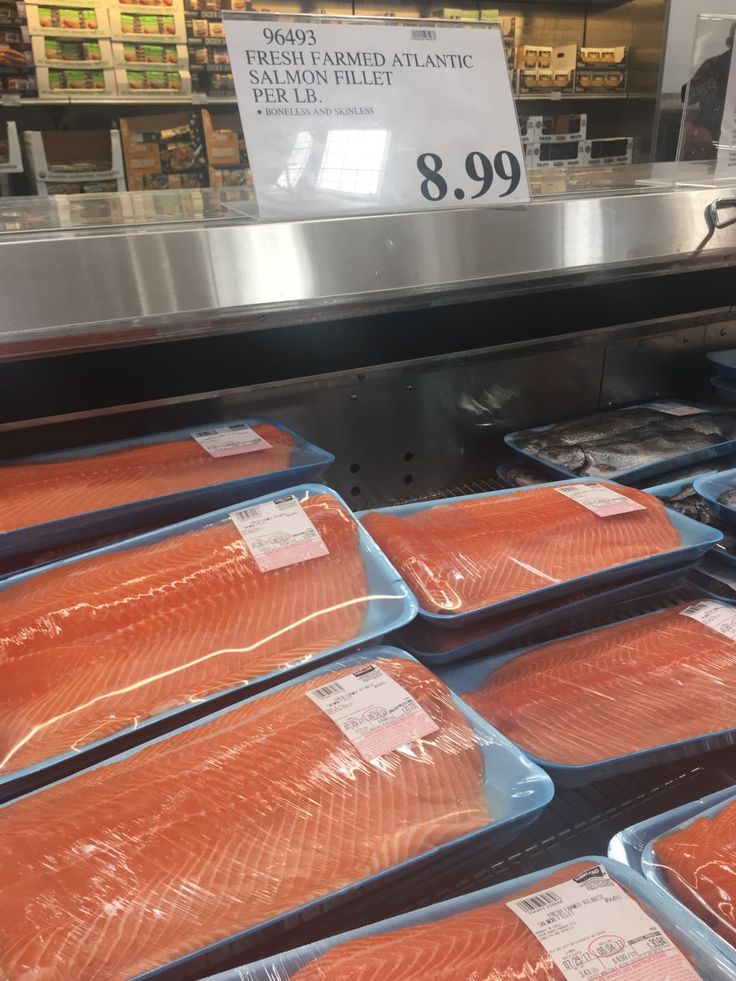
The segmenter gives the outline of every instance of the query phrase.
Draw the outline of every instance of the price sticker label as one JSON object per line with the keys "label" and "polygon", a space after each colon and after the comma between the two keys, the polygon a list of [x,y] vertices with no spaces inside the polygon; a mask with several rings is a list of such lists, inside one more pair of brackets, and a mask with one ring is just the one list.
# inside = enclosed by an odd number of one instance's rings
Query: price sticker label
{"label": "price sticker label", "polygon": [[237,423],[192,433],[192,438],[202,446],[210,456],[217,458],[225,457],[268,449],[271,445],[245,423]]}
{"label": "price sticker label", "polygon": [[736,640],[736,611],[733,607],[714,601],[703,601],[681,611],[680,615],[696,620],[714,631],[731,640]]}
{"label": "price sticker label", "polygon": [[330,717],[369,762],[438,730],[437,724],[404,688],[375,664],[369,664],[352,673],[308,691],[307,696]]}
{"label": "price sticker label", "polygon": [[229,515],[255,560],[260,571],[267,572],[330,554],[328,549],[308,515],[293,494],[281,498],[244,508]]}
{"label": "price sticker label", "polygon": [[600,978],[621,981],[698,981],[699,975],[654,919],[599,866],[593,866],[569,880],[507,903],[508,908],[517,915],[534,934],[548,953],[566,981],[593,981]]}
{"label": "price sticker label", "polygon": [[262,217],[304,217],[346,213],[369,213],[525,203],[530,200],[520,135],[500,29],[494,23],[422,20],[338,18],[307,15],[282,15],[224,12],[223,21],[259,209]]}
{"label": "price sticker label", "polygon": [[646,509],[645,506],[615,491],[611,488],[599,483],[586,483],[554,488],[557,492],[571,499],[601,517],[607,517]]}
{"label": "price sticker label", "polygon": [[690,405],[685,405],[670,401],[654,401],[656,402],[646,403],[643,407],[666,414],[682,417],[706,413],[708,410]]}

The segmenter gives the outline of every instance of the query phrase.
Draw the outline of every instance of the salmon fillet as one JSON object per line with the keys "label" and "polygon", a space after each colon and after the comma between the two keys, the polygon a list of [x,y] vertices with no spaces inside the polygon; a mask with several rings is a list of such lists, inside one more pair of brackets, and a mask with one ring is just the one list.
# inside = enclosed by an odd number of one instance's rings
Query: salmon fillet
{"label": "salmon fillet", "polygon": [[668,887],[682,902],[732,946],[736,948],[736,802],[725,805],[715,816],[698,818],[683,829],[658,839],[653,848],[656,860],[665,874]]}
{"label": "salmon fillet", "polygon": [[122,981],[280,914],[487,825],[491,821],[483,795],[484,767],[478,741],[444,685],[420,664],[397,658],[380,658],[379,667],[404,687],[437,724],[437,731],[405,748],[368,764],[339,729],[304,693],[356,670],[346,666],[242,704],[200,727],[184,730],[129,757],[81,774],[0,808],[0,977],[54,981]]}
{"label": "salmon fillet", "polygon": [[664,611],[536,647],[494,670],[477,690],[462,693],[462,698],[522,749],[540,759],[562,765],[584,765],[736,727],[736,642],[679,613],[692,604],[682,604]]}
{"label": "salmon fillet", "polygon": [[592,867],[590,862],[571,864],[502,899],[437,920],[384,933],[367,935],[336,946],[290,976],[293,981],[523,981],[565,981],[565,977],[534,934],[513,911],[507,908],[506,903],[570,880]]}
{"label": "salmon fillet", "polygon": [[40,462],[22,463],[0,466],[0,531],[6,532],[94,511],[229,481],[282,470],[289,467],[293,438],[286,432],[270,424],[258,424],[252,429],[272,446],[268,449],[219,458],[212,457],[192,438],[127,447],[89,457]]}
{"label": "salmon fillet", "polygon": [[333,496],[326,494],[306,498],[303,507],[329,550],[330,554],[262,574],[234,524],[229,519],[152,544],[92,557],[42,573],[1,593],[0,650],[0,775],[91,743],[165,711],[306,660],[355,637],[367,611],[368,589],[354,518]]}
{"label": "salmon fillet", "polygon": [[611,484],[617,492],[644,506],[643,510],[602,518],[548,486],[509,494],[473,499],[469,498],[437,505],[403,516],[370,511],[361,518],[363,524],[397,568],[425,610],[437,613],[467,612],[587,574],[675,548],[680,544],[680,535],[671,524],[661,502],[642,491]]}

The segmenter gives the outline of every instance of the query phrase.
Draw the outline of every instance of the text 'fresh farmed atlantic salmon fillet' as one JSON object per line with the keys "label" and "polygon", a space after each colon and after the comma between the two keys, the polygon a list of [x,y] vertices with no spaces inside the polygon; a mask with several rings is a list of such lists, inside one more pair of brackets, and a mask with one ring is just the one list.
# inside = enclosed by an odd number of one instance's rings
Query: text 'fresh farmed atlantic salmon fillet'
{"label": "text 'fresh farmed atlantic salmon fillet'", "polygon": [[383,657],[375,663],[410,695],[432,722],[434,731],[369,763],[307,692],[333,685],[356,668],[339,667],[255,698],[208,721],[143,748],[132,756],[81,774],[0,808],[0,977],[54,981],[122,981],[297,907],[489,824],[491,820],[483,795],[484,765],[479,742],[445,686],[423,666],[403,658]]}
{"label": "text 'fresh farmed atlantic salmon fillet'", "polygon": [[665,878],[669,889],[690,909],[728,942],[732,947],[736,948],[736,802],[730,802],[713,815],[697,818],[685,827],[657,840],[653,847],[653,856]]}
{"label": "text 'fresh farmed atlantic salmon fillet'", "polygon": [[194,439],[187,436],[173,440],[134,445],[92,455],[0,466],[0,532],[7,532],[73,516],[207,486],[288,469],[294,439],[289,433],[269,423],[254,425],[253,431],[269,444],[268,448],[217,458],[212,456]]}
{"label": "text 'fresh farmed atlantic salmon fillet'", "polygon": [[304,661],[356,637],[368,609],[369,593],[355,520],[337,499],[327,493],[306,497],[302,504],[329,554],[262,573],[234,523],[228,518],[157,542],[93,556],[39,574],[0,593],[0,776],[89,744],[166,711]]}
{"label": "text 'fresh farmed atlantic salmon fillet'", "polygon": [[736,641],[687,614],[705,606],[723,611],[722,616],[736,618],[732,606],[711,602],[694,606],[686,604],[549,643],[523,653],[491,672],[477,690],[463,691],[461,697],[517,745],[540,760],[566,765],[585,765],[736,727]]}
{"label": "text 'fresh farmed atlantic salmon fillet'", "polygon": [[[577,973],[564,973],[531,929],[507,903],[526,898],[530,909],[549,901],[551,910],[562,896],[558,889],[578,877],[585,883],[587,876],[598,876],[601,868],[588,862],[572,863],[537,880],[534,884],[507,892],[503,898],[452,914],[380,933],[368,933],[337,945],[294,971],[287,965],[283,971],[277,957],[263,970],[244,968],[242,981],[264,981],[265,977],[287,981],[564,981],[585,976]],[[672,944],[665,931],[660,930],[655,915],[622,888],[605,881],[620,902],[598,902],[596,923],[606,945],[622,929],[615,910],[630,898],[657,931],[656,939],[666,950],[664,966],[660,955],[636,957],[628,946],[616,950],[620,960],[630,958],[636,970],[628,973],[625,966],[616,974],[616,960],[593,957],[588,969],[611,967],[604,977],[650,981],[691,981],[699,977],[689,961],[689,955]],[[574,913],[565,921],[570,938],[575,933]],[[585,955],[592,939],[588,935],[580,951]],[[641,942],[636,952],[643,952]],[[604,975],[590,973],[590,978]],[[571,951],[570,962],[576,961]]]}
{"label": "text 'fresh farmed atlantic salmon fillet'", "polygon": [[673,549],[681,542],[660,501],[641,491],[616,485],[614,491],[642,508],[603,518],[552,487],[535,488],[511,493],[463,499],[424,508],[402,515],[376,511],[363,514],[361,521],[405,579],[425,611],[458,615],[617,565]]}

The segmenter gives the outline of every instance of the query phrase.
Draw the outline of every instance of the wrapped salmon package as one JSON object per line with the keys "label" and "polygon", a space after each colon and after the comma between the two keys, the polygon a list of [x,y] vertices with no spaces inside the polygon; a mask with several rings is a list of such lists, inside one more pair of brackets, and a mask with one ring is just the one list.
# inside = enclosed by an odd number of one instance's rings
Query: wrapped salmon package
{"label": "wrapped salmon package", "polygon": [[313,481],[335,460],[332,455],[307,442],[283,424],[269,420],[252,418],[178,430],[15,460],[0,464],[0,568],[15,559],[21,569],[24,556],[147,525],[171,523],[299,483]]}
{"label": "wrapped salmon package", "polygon": [[175,726],[202,712],[246,696],[336,654],[379,638],[413,618],[416,606],[405,585],[336,493],[318,485],[304,485],[253,500],[235,511],[225,509],[5,580],[0,587],[0,799],[26,790],[116,751],[117,739],[140,739],[156,728]]}
{"label": "wrapped salmon package", "polygon": [[42,977],[47,981],[121,981],[135,977],[192,979],[236,956],[244,960],[255,943],[283,941],[285,931],[331,909],[359,901],[362,915],[370,898],[377,916],[392,902],[421,901],[431,880],[469,862],[475,864],[536,817],[553,796],[550,778],[460,701],[427,669],[397,649],[380,647],[346,657],[73,776],[0,807],[0,939],[0,977]]}
{"label": "wrapped salmon package", "polygon": [[720,952],[712,950],[699,923],[625,866],[600,857],[586,857],[303,947],[218,975],[210,981],[415,981],[517,981],[580,981],[609,978],[672,981],[734,981],[736,969]]}
{"label": "wrapped salmon package", "polygon": [[680,909],[685,908],[701,920],[713,945],[736,965],[736,787],[730,787],[642,822],[620,833],[609,844],[609,853],[619,858],[641,873],[669,897],[674,897]]}
{"label": "wrapped salmon package", "polygon": [[486,657],[437,669],[451,689],[552,775],[558,784],[574,786],[686,757],[736,743],[736,607],[720,600],[710,599],[684,603],[498,657]]}
{"label": "wrapped salmon package", "polygon": [[722,537],[721,533],[668,509],[648,493],[602,481],[574,480],[362,512],[358,517],[403,577],[417,598],[420,616],[438,625],[454,627],[476,619],[526,608],[585,589],[614,584],[634,575],[652,575],[696,561]]}

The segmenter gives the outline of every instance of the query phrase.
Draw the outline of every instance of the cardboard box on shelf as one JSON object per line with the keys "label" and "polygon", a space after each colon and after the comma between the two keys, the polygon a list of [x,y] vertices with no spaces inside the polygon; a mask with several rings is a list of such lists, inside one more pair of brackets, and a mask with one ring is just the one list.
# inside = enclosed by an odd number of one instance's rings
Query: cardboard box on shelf
{"label": "cardboard box on shelf", "polygon": [[578,49],[577,63],[579,68],[600,68],[625,67],[627,62],[628,50],[627,46],[616,46],[612,47],[582,47]]}
{"label": "cardboard box on shelf", "polygon": [[138,42],[139,41],[119,42],[115,41],[111,44],[113,63],[116,68],[163,68],[167,70],[187,71],[189,64],[188,50],[185,44],[173,44]]}
{"label": "cardboard box on shelf", "polygon": [[27,3],[28,30],[31,36],[47,36],[73,38],[107,37],[110,32],[107,8],[97,7],[90,3],[78,7],[50,4],[39,5]]}
{"label": "cardboard box on shelf", "polygon": [[[535,116],[522,117],[526,120],[525,130],[530,134],[529,142],[564,142],[573,139],[585,139],[587,132],[587,114],[572,113],[563,113],[555,115]],[[521,136],[525,135],[524,129]]]}
{"label": "cardboard box on shelf", "polygon": [[219,16],[223,10],[234,11],[242,11],[250,9],[250,5],[249,0],[183,0],[186,15],[199,16]]}
{"label": "cardboard box on shelf", "polygon": [[110,40],[103,38],[94,38],[88,39],[45,36],[33,36],[32,41],[33,59],[37,67],[58,68],[110,68],[113,64],[113,56]]}
{"label": "cardboard box on shelf", "polygon": [[26,131],[24,138],[29,166],[36,193],[43,196],[56,193],[80,193],[97,187],[101,183],[112,184],[111,190],[125,190],[120,134],[114,130],[85,130],[81,131]]}
{"label": "cardboard box on shelf", "polygon": [[203,67],[190,64],[190,68],[192,83],[192,91],[211,98],[222,98],[235,97],[234,81],[232,73],[227,66],[211,66]]}
{"label": "cardboard box on shelf", "polygon": [[224,39],[214,38],[208,38],[195,42],[189,41],[188,48],[188,64],[194,68],[212,68],[216,71],[227,72],[231,70],[229,53]]}
{"label": "cardboard box on shelf", "polygon": [[110,21],[110,37],[116,41],[133,41],[171,43],[184,43],[186,39],[186,29],[183,9],[163,8],[159,11],[148,12],[150,8],[141,7],[140,11],[127,8],[110,8],[108,12]]}
{"label": "cardboard box on shelf", "polygon": [[36,71],[39,95],[45,98],[75,99],[73,98],[109,98],[117,95],[113,69],[86,66],[82,68],[63,67],[58,69],[40,66]]}
{"label": "cardboard box on shelf", "polygon": [[581,93],[599,93],[625,91],[627,86],[627,72],[623,69],[609,69],[597,70],[585,68],[576,70],[575,91]]}
{"label": "cardboard box on shelf", "polygon": [[[575,81],[575,62],[577,46],[573,44],[551,48],[550,68],[530,68],[519,67],[518,72],[519,79],[518,90],[521,94],[542,94],[553,91],[573,93]],[[537,51],[544,50],[537,47]]]}
{"label": "cardboard box on shelf", "polygon": [[119,122],[129,190],[148,190],[174,188],[196,188],[208,186],[207,161],[201,115],[198,109],[189,109],[181,111],[147,116],[123,117]]}
{"label": "cardboard box on shelf", "polygon": [[238,112],[219,112],[213,113],[203,108],[202,113],[202,121],[208,162],[211,167],[248,167],[248,159],[240,116]]}
{"label": "cardboard box on shelf", "polygon": [[569,140],[564,142],[548,143],[537,143],[526,145],[526,165],[528,169],[575,167],[585,166],[588,162],[586,142],[582,140]]}
{"label": "cardboard box on shelf", "polygon": [[534,45],[520,45],[517,49],[516,65],[520,69],[549,69],[552,63],[553,47]]}
{"label": "cardboard box on shelf", "polygon": [[138,97],[150,101],[152,96],[163,98],[187,96],[191,94],[191,80],[190,73],[185,70],[146,66],[129,66],[115,69],[115,81],[118,95],[134,98]]}
{"label": "cardboard box on shelf", "polygon": [[592,166],[599,165],[628,164],[632,162],[633,152],[633,137],[628,137],[612,138],[602,138],[586,141],[585,148],[588,164]]}

